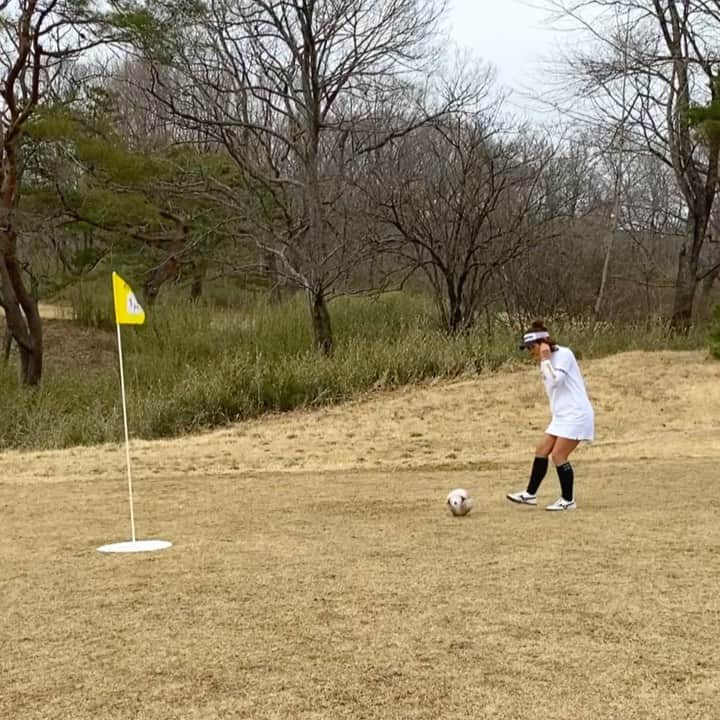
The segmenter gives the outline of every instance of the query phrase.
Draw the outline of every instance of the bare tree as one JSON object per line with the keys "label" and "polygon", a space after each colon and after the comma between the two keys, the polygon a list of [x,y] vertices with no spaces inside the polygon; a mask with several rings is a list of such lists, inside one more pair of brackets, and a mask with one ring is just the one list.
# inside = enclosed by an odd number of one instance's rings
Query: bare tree
{"label": "bare tree", "polygon": [[607,219],[612,203],[611,191],[612,179],[604,164],[597,137],[585,130],[560,140],[552,155],[544,165],[539,181],[545,222],[539,237],[494,278],[501,292],[505,311],[514,324],[523,329],[533,317],[568,315],[575,316],[588,314],[593,306],[599,268],[602,264],[602,242],[607,234]]}
{"label": "bare tree", "polygon": [[[167,117],[219,145],[235,160],[245,179],[243,189],[252,186],[259,201],[256,212],[240,221],[253,224],[255,237],[265,254],[275,255],[278,271],[307,292],[316,346],[329,353],[334,345],[327,302],[335,293],[342,292],[353,270],[363,259],[362,226],[353,220],[350,176],[359,157],[413,131],[434,117],[439,117],[463,101],[465,90],[456,86],[449,95],[435,94],[426,77],[436,59],[434,43],[444,0],[235,1],[211,0],[208,14],[194,16],[191,32],[175,34],[172,50],[145,42],[145,50],[154,63],[150,92],[164,106]],[[216,177],[215,189],[231,208],[239,186]],[[430,95],[436,99],[428,112]]]}
{"label": "bare tree", "polygon": [[[621,116],[619,126],[615,129],[609,149],[617,149],[615,162],[613,162],[613,202],[609,229],[605,245],[605,254],[599,287],[594,306],[594,313],[597,318],[602,317],[603,304],[609,273],[612,252],[617,231],[621,224],[622,194],[623,179],[625,170],[626,136],[626,119],[628,111],[627,94],[629,35],[630,29],[628,21],[630,15],[628,11],[623,30],[624,34],[621,45],[622,59],[622,75],[620,93],[620,100]],[[616,14],[616,19],[620,16]]]}
{"label": "bare tree", "polygon": [[[672,321],[676,328],[686,329],[692,321],[693,302],[701,275],[700,266],[710,216],[717,189],[720,142],[705,142],[692,128],[688,113],[692,105],[716,99],[718,91],[715,72],[720,55],[717,49],[717,33],[720,28],[718,3],[698,0],[632,0],[619,4],[613,0],[549,0],[545,3],[564,18],[569,18],[596,42],[588,42],[564,59],[563,80],[571,79],[575,92],[574,106],[584,108],[585,113],[567,110],[585,120],[619,125],[623,117],[628,151],[652,153],[671,168],[686,205],[685,239],[678,253]],[[618,14],[618,6],[625,12],[624,18]]]}
{"label": "bare tree", "polygon": [[437,121],[419,133],[397,144],[377,172],[372,203],[387,230],[381,237],[382,247],[405,261],[410,270],[419,270],[431,283],[447,331],[454,333],[469,329],[487,298],[491,279],[531,245],[538,242],[548,229],[551,218],[548,200],[541,182],[543,171],[552,156],[551,148],[531,138],[501,130],[490,113],[471,116],[459,115]]}

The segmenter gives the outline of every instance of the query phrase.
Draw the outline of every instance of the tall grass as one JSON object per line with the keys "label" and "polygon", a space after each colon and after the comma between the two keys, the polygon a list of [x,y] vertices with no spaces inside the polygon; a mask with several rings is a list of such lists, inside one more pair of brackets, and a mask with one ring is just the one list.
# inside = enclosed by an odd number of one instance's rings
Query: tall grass
{"label": "tall grass", "polygon": [[[149,311],[146,325],[122,329],[130,425],[133,437],[152,438],[173,436],[275,411],[337,402],[374,388],[392,388],[433,378],[447,378],[490,371],[507,361],[521,361],[522,355],[516,350],[517,332],[501,322],[484,323],[474,332],[449,339],[437,326],[429,299],[397,292],[374,298],[339,298],[330,306],[337,351],[329,358],[312,350],[307,308],[301,295],[275,307],[248,295],[239,308],[208,301],[194,305],[170,294]],[[122,427],[117,365],[90,372],[85,368],[47,373],[40,389],[19,388],[14,368],[0,368],[0,390],[4,399],[0,423],[0,448],[52,448],[120,440]],[[629,326],[569,321],[555,323],[553,333],[587,358],[630,349],[650,350],[702,347],[701,335],[671,337],[660,322]],[[97,328],[112,327],[112,309],[103,293],[94,294],[86,289],[75,298],[77,319]]]}

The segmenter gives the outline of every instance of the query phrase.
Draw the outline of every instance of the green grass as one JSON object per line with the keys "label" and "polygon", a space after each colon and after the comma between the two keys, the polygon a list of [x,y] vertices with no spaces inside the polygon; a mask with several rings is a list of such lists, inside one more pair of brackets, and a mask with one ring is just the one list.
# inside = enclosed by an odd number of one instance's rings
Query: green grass
{"label": "green grass", "polygon": [[[485,321],[472,333],[450,338],[437,327],[430,299],[421,296],[395,293],[373,298],[339,298],[330,306],[337,351],[329,358],[312,349],[307,307],[301,294],[281,305],[270,305],[257,296],[247,294],[241,307],[215,303],[211,298],[197,305],[168,293],[148,312],[145,326],[122,328],[130,430],[133,437],[152,438],[173,436],[266,413],[338,402],[372,389],[391,388],[435,378],[448,378],[493,370],[509,359],[521,360],[515,331],[499,321],[489,326]],[[15,367],[0,368],[0,390],[4,398],[0,425],[0,448],[41,449],[121,440],[122,422],[117,366],[111,366],[90,372],[85,368],[47,372],[41,387],[32,391],[18,386]],[[701,333],[671,336],[662,322],[629,326],[565,320],[553,324],[553,334],[585,359],[631,349],[646,350],[700,348],[706,340]],[[111,306],[98,287],[86,286],[74,296],[78,321],[97,328],[112,326]]]}

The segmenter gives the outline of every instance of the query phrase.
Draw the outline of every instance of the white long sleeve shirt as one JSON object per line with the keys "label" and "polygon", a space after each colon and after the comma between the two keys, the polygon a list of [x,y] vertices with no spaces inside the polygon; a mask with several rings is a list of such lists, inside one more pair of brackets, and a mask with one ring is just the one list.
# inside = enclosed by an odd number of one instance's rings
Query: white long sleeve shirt
{"label": "white long sleeve shirt", "polygon": [[562,420],[578,421],[595,414],[588,396],[584,380],[576,359],[572,351],[566,347],[558,346],[549,359],[541,361],[541,368],[544,384],[550,403],[552,414],[555,419]]}

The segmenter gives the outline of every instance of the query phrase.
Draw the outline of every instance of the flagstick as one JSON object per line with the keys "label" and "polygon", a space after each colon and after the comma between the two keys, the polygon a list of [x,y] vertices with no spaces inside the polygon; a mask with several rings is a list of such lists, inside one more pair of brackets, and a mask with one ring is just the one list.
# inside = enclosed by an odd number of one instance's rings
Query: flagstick
{"label": "flagstick", "polygon": [[173,543],[163,540],[155,539],[136,541],[132,481],[130,459],[128,424],[121,335],[120,324],[143,324],[145,319],[144,312],[128,285],[114,270],[112,276],[113,298],[117,330],[117,336],[120,370],[121,392],[122,398],[129,500],[130,509],[131,541],[107,544],[97,548],[98,552],[109,553],[135,553],[161,550],[171,547]]}
{"label": "flagstick", "polygon": [[133,505],[132,477],[131,476],[128,427],[123,365],[120,324],[116,322],[120,367],[121,390],[122,400],[125,440],[126,458],[130,512],[132,543],[136,541],[135,527]]}

